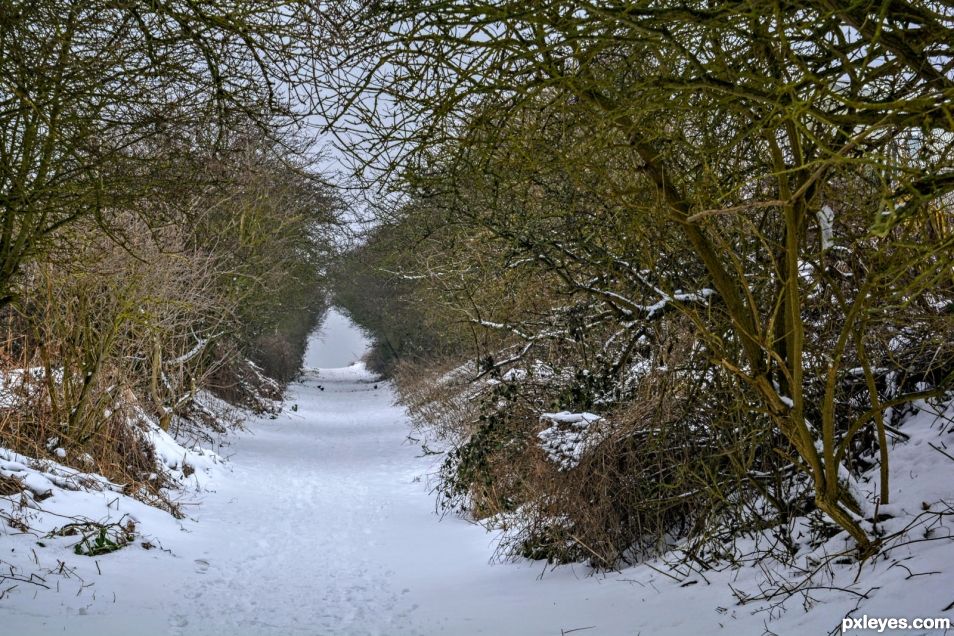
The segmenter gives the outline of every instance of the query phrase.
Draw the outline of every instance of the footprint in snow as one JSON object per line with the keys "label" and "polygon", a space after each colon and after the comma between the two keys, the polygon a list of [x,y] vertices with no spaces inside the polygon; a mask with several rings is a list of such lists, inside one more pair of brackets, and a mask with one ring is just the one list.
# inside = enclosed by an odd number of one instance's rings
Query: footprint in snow
{"label": "footprint in snow", "polygon": [[195,571],[198,573],[203,574],[208,571],[210,566],[209,562],[204,559],[197,559],[194,561]]}
{"label": "footprint in snow", "polygon": [[182,628],[186,627],[189,623],[188,619],[182,615],[174,615],[169,618],[169,623],[170,627],[177,628]]}

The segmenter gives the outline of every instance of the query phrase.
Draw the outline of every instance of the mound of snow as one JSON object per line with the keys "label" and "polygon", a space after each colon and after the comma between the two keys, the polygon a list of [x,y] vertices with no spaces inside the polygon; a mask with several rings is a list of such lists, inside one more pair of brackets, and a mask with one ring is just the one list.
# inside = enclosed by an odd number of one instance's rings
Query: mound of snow
{"label": "mound of snow", "polygon": [[0,558],[0,599],[10,596],[58,592],[62,585],[76,585],[78,595],[90,585],[84,580],[98,572],[100,560],[117,558],[118,554],[99,554],[95,563],[86,556],[78,556],[102,532],[108,532],[108,536],[122,536],[123,553],[130,551],[140,552],[169,544],[181,533],[181,522],[169,513],[124,494],[124,486],[112,482],[101,475],[81,472],[53,461],[33,459],[0,447],[0,506],[0,533],[4,548]]}
{"label": "mound of snow", "polygon": [[198,447],[194,448],[187,448],[179,444],[174,437],[164,430],[138,406],[137,417],[143,424],[145,428],[144,436],[154,449],[157,460],[160,464],[159,468],[164,470],[179,483],[190,479],[192,487],[200,490],[201,486],[197,476],[199,473],[210,474],[216,466],[222,463],[222,459],[215,453],[209,450]]}
{"label": "mound of snow", "polygon": [[[136,406],[129,425],[138,427],[142,436],[155,448],[157,480],[161,472],[165,478],[162,483],[175,482],[177,490],[163,489],[161,498],[146,489],[131,494],[128,486],[115,483],[100,474],[84,472],[51,460],[35,459],[0,446],[0,532],[5,548],[0,557],[0,598],[20,593],[36,594],[45,591],[56,592],[64,584],[78,585],[78,595],[88,587],[87,578],[100,572],[100,559],[113,558],[109,553],[96,553],[95,567],[86,562],[90,547],[96,545],[97,537],[118,541],[121,552],[150,550],[168,545],[181,535],[182,523],[168,511],[145,503],[150,500],[172,509],[177,498],[190,497],[207,485],[224,462],[216,453],[200,448],[185,448]],[[78,458],[91,466],[93,460],[87,454]],[[53,452],[59,449],[57,439],[52,438]]]}
{"label": "mound of snow", "polygon": [[545,413],[540,416],[541,421],[552,425],[538,433],[539,445],[550,461],[557,465],[559,470],[564,471],[574,468],[579,464],[586,452],[597,445],[605,438],[605,434],[595,425],[603,420],[600,416],[588,412],[576,413],[563,411],[556,413]]}

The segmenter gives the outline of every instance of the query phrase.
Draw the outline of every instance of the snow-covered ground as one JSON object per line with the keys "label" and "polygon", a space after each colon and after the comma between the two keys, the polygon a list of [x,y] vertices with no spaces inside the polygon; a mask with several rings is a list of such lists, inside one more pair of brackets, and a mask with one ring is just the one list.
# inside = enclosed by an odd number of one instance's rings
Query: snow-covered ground
{"label": "snow-covered ground", "polygon": [[[893,554],[893,559],[909,558],[896,567],[886,560],[866,565],[852,593],[817,589],[769,612],[763,604],[739,605],[730,587],[755,593],[764,574],[755,568],[683,577],[641,565],[615,574],[592,576],[584,565],[547,570],[542,563],[493,564],[494,536],[480,527],[455,518],[438,519],[426,480],[435,462],[405,440],[410,426],[388,383],[378,382],[360,363],[343,368],[310,370],[291,389],[284,412],[276,419],[256,419],[220,453],[230,455],[230,468],[200,472],[200,491],[191,490],[183,522],[125,498],[110,504],[110,515],[134,514],[141,535],[134,546],[94,558],[74,555],[63,539],[39,548],[34,537],[0,530],[0,558],[42,572],[47,589],[22,582],[0,600],[0,633],[31,635],[202,635],[447,634],[544,635],[827,634],[857,605],[859,616],[950,616],[954,593],[954,547],[947,541],[920,542]],[[954,482],[954,462],[924,446],[907,459],[899,448],[895,465],[905,467],[898,486],[919,489],[917,470],[931,471],[930,494],[949,493]],[[843,566],[838,584],[850,586],[858,566]],[[109,492],[82,495],[101,499],[100,506],[117,498]],[[325,333],[326,342],[341,341],[338,335]],[[938,434],[925,419],[925,435]],[[140,545],[146,539],[158,547],[147,550]]]}

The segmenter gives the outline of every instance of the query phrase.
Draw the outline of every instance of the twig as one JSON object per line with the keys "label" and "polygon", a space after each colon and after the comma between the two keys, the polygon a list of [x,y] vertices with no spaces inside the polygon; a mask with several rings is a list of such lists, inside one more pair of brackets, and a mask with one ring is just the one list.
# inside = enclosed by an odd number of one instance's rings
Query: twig
{"label": "twig", "polygon": [[928,445],[932,448],[945,456],[953,461],[954,461],[954,456],[946,452],[937,446],[930,442],[928,442]]}
{"label": "twig", "polygon": [[654,566],[648,562],[643,562],[643,566],[644,565],[655,571],[668,577],[681,584],[683,581],[673,575],[659,569]]}

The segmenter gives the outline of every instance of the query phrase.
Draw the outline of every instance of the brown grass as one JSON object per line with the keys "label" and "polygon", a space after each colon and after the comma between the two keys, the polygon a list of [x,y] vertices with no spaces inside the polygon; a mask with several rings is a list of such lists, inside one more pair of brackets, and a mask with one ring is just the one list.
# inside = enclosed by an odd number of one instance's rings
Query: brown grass
{"label": "brown grass", "polygon": [[18,494],[23,491],[25,487],[21,481],[14,476],[8,476],[0,474],[0,496],[6,496]]}

